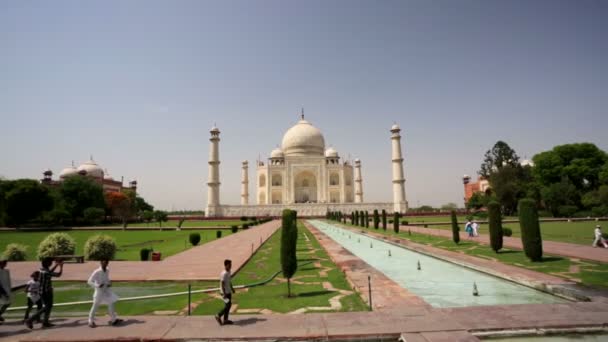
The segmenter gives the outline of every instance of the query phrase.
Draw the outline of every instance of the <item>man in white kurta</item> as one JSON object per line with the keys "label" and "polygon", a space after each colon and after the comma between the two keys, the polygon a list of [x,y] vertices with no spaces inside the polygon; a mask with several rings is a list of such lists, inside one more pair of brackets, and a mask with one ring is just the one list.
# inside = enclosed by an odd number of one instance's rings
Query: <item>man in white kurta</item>
{"label": "man in white kurta", "polygon": [[2,315],[11,304],[11,285],[10,272],[6,269],[7,261],[5,260],[0,260],[0,323],[4,322],[4,318],[2,318]]}
{"label": "man in white kurta", "polygon": [[592,245],[593,247],[597,247],[599,243],[600,244],[605,248],[608,248],[608,244],[607,244],[605,239],[603,238],[603,234],[601,230],[601,226],[600,225],[596,225],[596,227],[594,231],[594,235],[595,237],[594,241]]}
{"label": "man in white kurta", "polygon": [[118,319],[114,307],[114,303],[118,300],[118,296],[110,289],[111,285],[108,266],[109,262],[108,260],[101,260],[100,262],[101,266],[93,272],[88,280],[88,284],[95,289],[93,297],[93,304],[90,312],[88,321],[91,328],[96,327],[95,320],[95,315],[99,305],[106,304],[108,307],[108,312],[111,317],[109,324],[112,325],[116,325],[123,321]]}

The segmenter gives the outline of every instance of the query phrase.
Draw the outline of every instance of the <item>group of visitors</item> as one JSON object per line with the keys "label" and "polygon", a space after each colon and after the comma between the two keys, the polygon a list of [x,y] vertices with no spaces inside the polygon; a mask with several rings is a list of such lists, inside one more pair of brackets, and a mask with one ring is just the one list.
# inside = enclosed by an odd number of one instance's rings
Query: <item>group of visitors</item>
{"label": "group of visitors", "polygon": [[[53,306],[53,293],[52,278],[61,277],[63,270],[63,261],[50,258],[44,258],[41,263],[41,269],[33,272],[25,286],[25,291],[27,295],[27,305],[24,317],[23,322],[29,329],[33,329],[35,323],[40,323],[43,328],[48,328],[54,326],[50,321],[50,317]],[[100,260],[100,266],[91,275],[87,281],[88,285],[94,288],[93,304],[89,313],[88,324],[91,328],[96,327],[95,320],[95,315],[97,310],[100,305],[104,304],[108,305],[108,312],[111,318],[109,325],[118,325],[123,321],[117,317],[114,304],[119,298],[110,290],[111,284],[108,267],[109,260]],[[7,260],[0,260],[0,323],[4,322],[2,315],[11,304],[11,283],[10,272],[6,268],[7,264]],[[36,311],[30,316],[34,306],[36,306]]]}
{"label": "group of visitors", "polygon": [[465,232],[469,233],[468,234],[468,237],[476,237],[479,235],[478,231],[479,227],[478,223],[476,221],[472,221],[468,220],[465,225]]}

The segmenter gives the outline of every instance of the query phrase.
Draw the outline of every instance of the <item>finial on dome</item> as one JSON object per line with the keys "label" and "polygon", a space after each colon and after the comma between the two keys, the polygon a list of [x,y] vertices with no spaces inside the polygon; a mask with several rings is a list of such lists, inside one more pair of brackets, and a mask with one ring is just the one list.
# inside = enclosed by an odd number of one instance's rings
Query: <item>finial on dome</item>
{"label": "finial on dome", "polygon": [[304,120],[304,109],[302,106],[301,111],[301,119]]}
{"label": "finial on dome", "polygon": [[91,153],[90,157],[90,161],[94,161],[93,156]]}

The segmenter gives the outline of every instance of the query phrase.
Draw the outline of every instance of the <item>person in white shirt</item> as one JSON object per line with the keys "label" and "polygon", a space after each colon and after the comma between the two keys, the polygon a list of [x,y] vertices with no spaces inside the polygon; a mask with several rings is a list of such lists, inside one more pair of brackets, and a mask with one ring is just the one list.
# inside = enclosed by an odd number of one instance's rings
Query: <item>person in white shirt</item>
{"label": "person in white shirt", "polygon": [[608,245],[603,237],[603,236],[600,225],[596,225],[596,227],[594,231],[595,237],[595,239],[592,245],[593,247],[597,247],[598,243],[600,243],[602,244],[604,248],[608,248]]}
{"label": "person in white shirt", "polygon": [[112,325],[118,325],[123,321],[117,318],[116,312],[114,308],[114,303],[120,298],[110,289],[111,285],[108,268],[109,260],[101,260],[100,263],[101,266],[93,272],[88,280],[88,284],[95,289],[93,297],[93,304],[89,314],[88,325],[92,328],[96,328],[95,319],[95,315],[99,305],[104,304],[108,305],[108,312],[111,317],[109,324]]}
{"label": "person in white shirt", "polygon": [[[224,308],[215,316],[216,321],[221,325],[229,325],[234,323],[228,318],[232,302],[232,295],[235,291],[232,285],[230,272],[232,263],[231,264],[231,260],[225,259],[224,264],[225,269],[220,275],[220,292],[222,296],[223,300],[225,304]],[[223,321],[221,320],[223,315]]]}
{"label": "person in white shirt", "polygon": [[2,316],[11,303],[11,279],[9,270],[6,269],[7,263],[7,259],[0,259],[0,324],[5,321]]}
{"label": "person in white shirt", "polygon": [[477,237],[478,235],[478,230],[479,226],[477,222],[475,220],[472,225],[472,228],[473,236]]}
{"label": "person in white shirt", "polygon": [[[40,276],[40,271],[35,271],[30,275],[31,279],[27,282],[26,286],[25,291],[27,295],[27,307],[23,321],[24,323],[29,319],[29,315],[34,305],[38,306],[37,307],[37,311],[41,311],[43,306],[42,300],[40,294],[40,284],[39,280]],[[41,323],[40,318],[37,322]]]}

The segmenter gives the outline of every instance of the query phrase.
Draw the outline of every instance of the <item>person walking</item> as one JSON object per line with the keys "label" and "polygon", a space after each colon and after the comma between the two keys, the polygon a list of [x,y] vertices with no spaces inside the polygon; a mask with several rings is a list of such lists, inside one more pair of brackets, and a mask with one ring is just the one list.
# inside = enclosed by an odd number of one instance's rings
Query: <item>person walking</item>
{"label": "person walking", "polygon": [[604,248],[608,248],[608,243],[607,245],[605,238],[604,240],[603,234],[601,230],[601,226],[600,225],[596,225],[596,227],[594,231],[595,238],[593,243],[592,245],[593,247],[597,247],[599,242],[601,244],[602,244]]}
{"label": "person walking", "polygon": [[3,258],[0,261],[0,324],[4,323],[4,319],[2,316],[11,303],[11,280],[10,273],[8,269],[6,269],[7,264],[7,260]]}
{"label": "person walking", "polygon": [[229,325],[234,323],[228,318],[232,302],[232,293],[234,293],[234,289],[231,280],[231,276],[230,272],[232,263],[228,258],[224,262],[224,269],[220,275],[220,292],[222,296],[223,300],[225,304],[224,308],[215,316],[216,321],[221,325]]}
{"label": "person walking", "polygon": [[470,220],[468,220],[465,225],[465,232],[467,232],[469,238],[473,236],[473,230],[471,226],[471,224],[472,224]]}
{"label": "person walking", "polygon": [[[42,310],[43,304],[40,295],[40,284],[39,282],[40,272],[36,271],[31,274],[31,279],[27,282],[26,286],[25,291],[27,295],[27,309],[26,309],[23,322],[25,323],[28,319],[31,311],[34,305],[38,306],[37,307],[37,311]],[[40,319],[38,319],[38,323],[41,323]]]}
{"label": "person walking", "polygon": [[107,267],[110,261],[106,259],[100,261],[100,267],[92,273],[87,282],[90,286],[94,288],[93,303],[89,315],[88,322],[88,326],[92,328],[96,328],[95,317],[96,311],[100,305],[105,304],[108,306],[108,313],[111,318],[108,324],[115,326],[124,321],[118,318],[113,304],[120,298],[110,289],[111,285],[111,281],[109,275],[109,270]]}
{"label": "person walking", "polygon": [[473,221],[471,228],[472,226],[472,233],[474,237],[476,237],[478,236],[478,232],[479,226],[477,222],[478,221]]}
{"label": "person walking", "polygon": [[[30,329],[33,329],[33,320],[39,321],[42,315],[44,315],[42,323],[42,328],[49,328],[55,326],[49,320],[53,304],[53,295],[52,278],[61,276],[63,271],[63,260],[56,260],[53,266],[53,258],[47,257],[42,260],[39,278],[40,280],[40,295],[43,305],[42,309],[39,310],[33,315],[25,321],[25,325]],[[59,268],[58,272],[54,271]]]}

